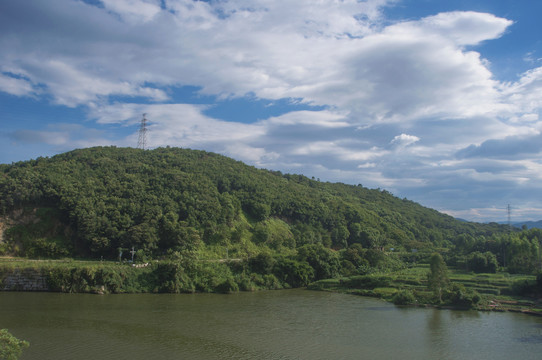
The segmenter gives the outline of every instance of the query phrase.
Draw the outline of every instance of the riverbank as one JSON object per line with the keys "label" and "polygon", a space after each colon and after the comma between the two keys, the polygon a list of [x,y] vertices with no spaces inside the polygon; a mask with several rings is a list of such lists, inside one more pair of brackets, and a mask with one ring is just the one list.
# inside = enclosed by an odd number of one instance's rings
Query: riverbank
{"label": "riverbank", "polygon": [[[185,293],[201,292],[230,293],[240,291],[248,291],[289,288],[288,284],[282,283],[272,275],[247,274],[241,271],[242,262],[211,262],[207,261],[192,265],[194,269],[188,269],[177,263],[164,261],[141,264],[134,264],[103,261],[53,260],[32,260],[16,258],[1,258],[0,263],[0,291],[39,291],[104,294],[109,293]],[[542,316],[542,303],[524,294],[526,286],[536,280],[532,275],[513,275],[505,273],[489,274],[467,273],[451,269],[450,280],[455,286],[456,297],[462,297],[455,304],[447,303],[441,304],[435,303],[433,295],[427,288],[426,280],[427,266],[419,265],[392,273],[374,274],[323,280],[310,283],[307,289],[342,293],[379,298],[399,305],[424,306],[458,309],[470,308],[481,311],[507,311]],[[472,295],[480,297],[473,303]]]}
{"label": "riverbank", "polygon": [[399,305],[427,307],[434,307],[444,309],[471,309],[480,311],[513,312],[539,316],[542,316],[542,299],[531,292],[536,280],[535,276],[530,275],[502,273],[490,274],[478,274],[450,269],[449,274],[450,284],[447,290],[447,299],[438,302],[433,292],[428,289],[426,277],[428,270],[426,265],[418,265],[411,268],[389,273],[375,274],[317,281],[309,285],[309,289],[324,291],[344,293],[354,295],[376,297]]}
{"label": "riverbank", "polygon": [[259,274],[248,271],[245,264],[236,259],[223,261],[154,261],[142,264],[132,264],[128,262],[96,261],[87,261],[67,259],[63,260],[30,260],[18,258],[2,258],[0,262],[0,291],[43,291],[77,293],[191,293],[198,292],[231,293],[239,291],[251,291],[265,289],[279,289],[292,287],[289,283],[279,280],[274,274]]}

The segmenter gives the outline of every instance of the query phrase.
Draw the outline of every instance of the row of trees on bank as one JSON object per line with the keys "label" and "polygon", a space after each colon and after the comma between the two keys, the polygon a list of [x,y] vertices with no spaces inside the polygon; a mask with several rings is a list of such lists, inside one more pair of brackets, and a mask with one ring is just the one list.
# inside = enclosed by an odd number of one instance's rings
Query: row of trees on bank
{"label": "row of trees on bank", "polygon": [[542,229],[533,228],[529,229],[517,230],[513,232],[495,234],[490,236],[484,236],[474,237],[467,234],[463,234],[459,235],[454,243],[453,250],[447,260],[449,264],[454,265],[467,271],[495,273],[499,267],[507,268],[505,269],[512,273],[523,273],[530,274],[542,269]]}

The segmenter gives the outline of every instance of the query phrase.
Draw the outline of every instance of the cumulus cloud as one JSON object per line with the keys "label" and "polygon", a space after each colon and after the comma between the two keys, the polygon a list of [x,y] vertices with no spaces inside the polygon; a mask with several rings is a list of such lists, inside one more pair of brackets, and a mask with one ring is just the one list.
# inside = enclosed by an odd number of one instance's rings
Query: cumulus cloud
{"label": "cumulus cloud", "polygon": [[[277,1],[221,2],[167,1],[163,10],[157,2],[129,0],[104,2],[105,8],[101,9],[83,3],[54,0],[46,6],[34,1],[24,3],[8,1],[2,27],[8,35],[3,42],[9,50],[1,60],[29,76],[31,82],[45,84],[58,103],[69,105],[86,104],[100,96],[121,95],[150,97],[154,100],[164,100],[165,96],[161,90],[147,86],[200,85],[202,93],[226,96],[242,96],[249,93],[261,98],[276,99],[291,97],[316,104],[346,107],[364,115],[385,119],[447,113],[458,115],[487,112],[487,103],[494,105],[495,90],[491,75],[477,53],[462,51],[456,40],[465,30],[477,28],[477,41],[494,38],[509,25],[508,21],[488,14],[468,13],[442,14],[416,22],[401,23],[379,29],[380,9],[387,1],[324,1],[316,7],[310,1],[286,2]],[[55,20],[54,26],[43,20],[30,24],[31,29],[14,34],[15,22],[25,22],[22,16],[38,17],[38,11],[42,17]],[[123,18],[143,17],[135,23],[122,20]],[[42,54],[39,63],[35,57],[36,52]],[[76,22],[78,31],[73,31]]]}
{"label": "cumulus cloud", "polygon": [[399,146],[404,147],[411,145],[419,141],[421,139],[416,136],[410,135],[408,135],[403,133],[394,137],[390,143],[390,144]]}
{"label": "cumulus cloud", "polygon": [[512,25],[512,21],[507,19],[499,18],[491,14],[466,11],[468,12],[453,12],[443,13],[425,18],[422,21],[427,30],[432,30],[431,33],[437,33],[453,41],[458,45],[475,45],[483,41],[499,38],[508,26]]}
{"label": "cumulus cloud", "polygon": [[[389,22],[382,11],[397,0],[292,1],[278,0],[200,1],[184,0],[102,0],[99,7],[82,1],[56,0],[4,0],[0,14],[0,91],[17,96],[41,96],[60,106],[84,107],[89,119],[100,125],[130,129],[130,134],[109,138],[91,133],[86,140],[79,130],[24,130],[10,134],[12,140],[76,145],[112,143],[129,146],[137,143],[137,125],[143,113],[149,113],[149,142],[155,146],[171,145],[216,151],[259,166],[286,171],[301,172],[324,179],[388,188],[393,192],[444,210],[442,203],[447,202],[451,212],[468,203],[480,209],[490,207],[473,201],[505,201],[519,195],[529,200],[528,192],[541,188],[540,147],[542,92],[542,68],[531,69],[509,83],[497,80],[477,46],[486,41],[497,41],[513,25],[511,20],[480,12],[446,12],[416,20]],[[234,98],[279,100],[290,98],[304,104],[317,106],[313,110],[293,111],[243,124],[205,115],[212,104],[191,104],[175,98],[175,89],[185,86],[197,88],[201,96],[210,96],[223,101]]]}

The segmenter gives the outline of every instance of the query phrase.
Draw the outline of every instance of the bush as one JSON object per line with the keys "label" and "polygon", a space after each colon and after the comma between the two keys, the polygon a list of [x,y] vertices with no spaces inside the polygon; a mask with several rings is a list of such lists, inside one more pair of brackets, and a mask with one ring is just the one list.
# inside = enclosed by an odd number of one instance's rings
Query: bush
{"label": "bush", "polygon": [[0,358],[8,360],[14,360],[18,359],[21,354],[23,349],[29,347],[29,343],[26,341],[18,339],[14,336],[6,329],[0,329]]}
{"label": "bush", "polygon": [[537,285],[534,281],[524,280],[518,280],[513,283],[511,287],[511,293],[514,295],[527,296],[533,294]]}
{"label": "bush", "polygon": [[95,273],[93,269],[82,267],[75,268],[67,267],[57,267],[50,269],[47,273],[47,284],[50,289],[55,291],[75,293],[84,292],[89,292],[91,288],[96,285],[94,277]]}
{"label": "bush", "polygon": [[218,285],[215,289],[216,292],[221,293],[228,294],[232,293],[237,292],[239,291],[239,287],[238,285],[232,277],[228,277],[227,279]]}
{"label": "bush", "polygon": [[341,263],[341,274],[344,276],[352,276],[357,274],[357,270],[355,266],[351,261],[347,260],[342,260]]}
{"label": "bush", "polygon": [[249,263],[250,269],[254,272],[261,274],[271,274],[276,261],[272,256],[272,255],[266,252],[263,252],[254,257],[249,259]]}
{"label": "bush", "polygon": [[307,262],[303,261],[299,261],[293,260],[289,258],[282,258],[278,260],[274,270],[276,277],[281,280],[285,283],[292,287],[300,287],[307,286],[311,281],[314,277],[314,270]]}
{"label": "bush", "polygon": [[297,260],[308,263],[314,271],[314,279],[318,280],[336,277],[339,275],[340,265],[338,254],[327,248],[325,248],[321,243],[315,244],[305,245],[299,248],[298,249],[298,253]]}
{"label": "bush", "polygon": [[470,308],[477,304],[481,301],[481,296],[475,291],[470,289],[466,289],[463,284],[452,283],[446,290],[443,299],[446,303],[456,306],[466,308]]}
{"label": "bush", "polygon": [[96,275],[96,281],[97,285],[103,285],[109,293],[110,292],[115,293],[119,293],[123,287],[123,278],[119,272],[109,268],[103,268],[98,271]]}
{"label": "bush", "polygon": [[413,293],[409,290],[401,290],[394,295],[393,299],[393,303],[396,305],[408,305],[416,303],[416,298]]}
{"label": "bush", "polygon": [[350,288],[367,289],[373,289],[377,287],[388,287],[392,281],[392,278],[389,276],[362,275],[360,276],[355,276],[345,281],[345,285]]}

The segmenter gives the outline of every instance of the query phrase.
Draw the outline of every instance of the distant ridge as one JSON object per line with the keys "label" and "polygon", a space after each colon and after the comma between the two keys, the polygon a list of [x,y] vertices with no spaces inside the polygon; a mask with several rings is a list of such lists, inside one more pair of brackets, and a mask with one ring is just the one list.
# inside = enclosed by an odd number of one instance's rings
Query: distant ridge
{"label": "distant ridge", "polygon": [[515,227],[520,228],[522,228],[524,225],[528,228],[526,229],[538,228],[542,229],[542,220],[538,220],[540,221],[535,221],[519,222],[511,224]]}

